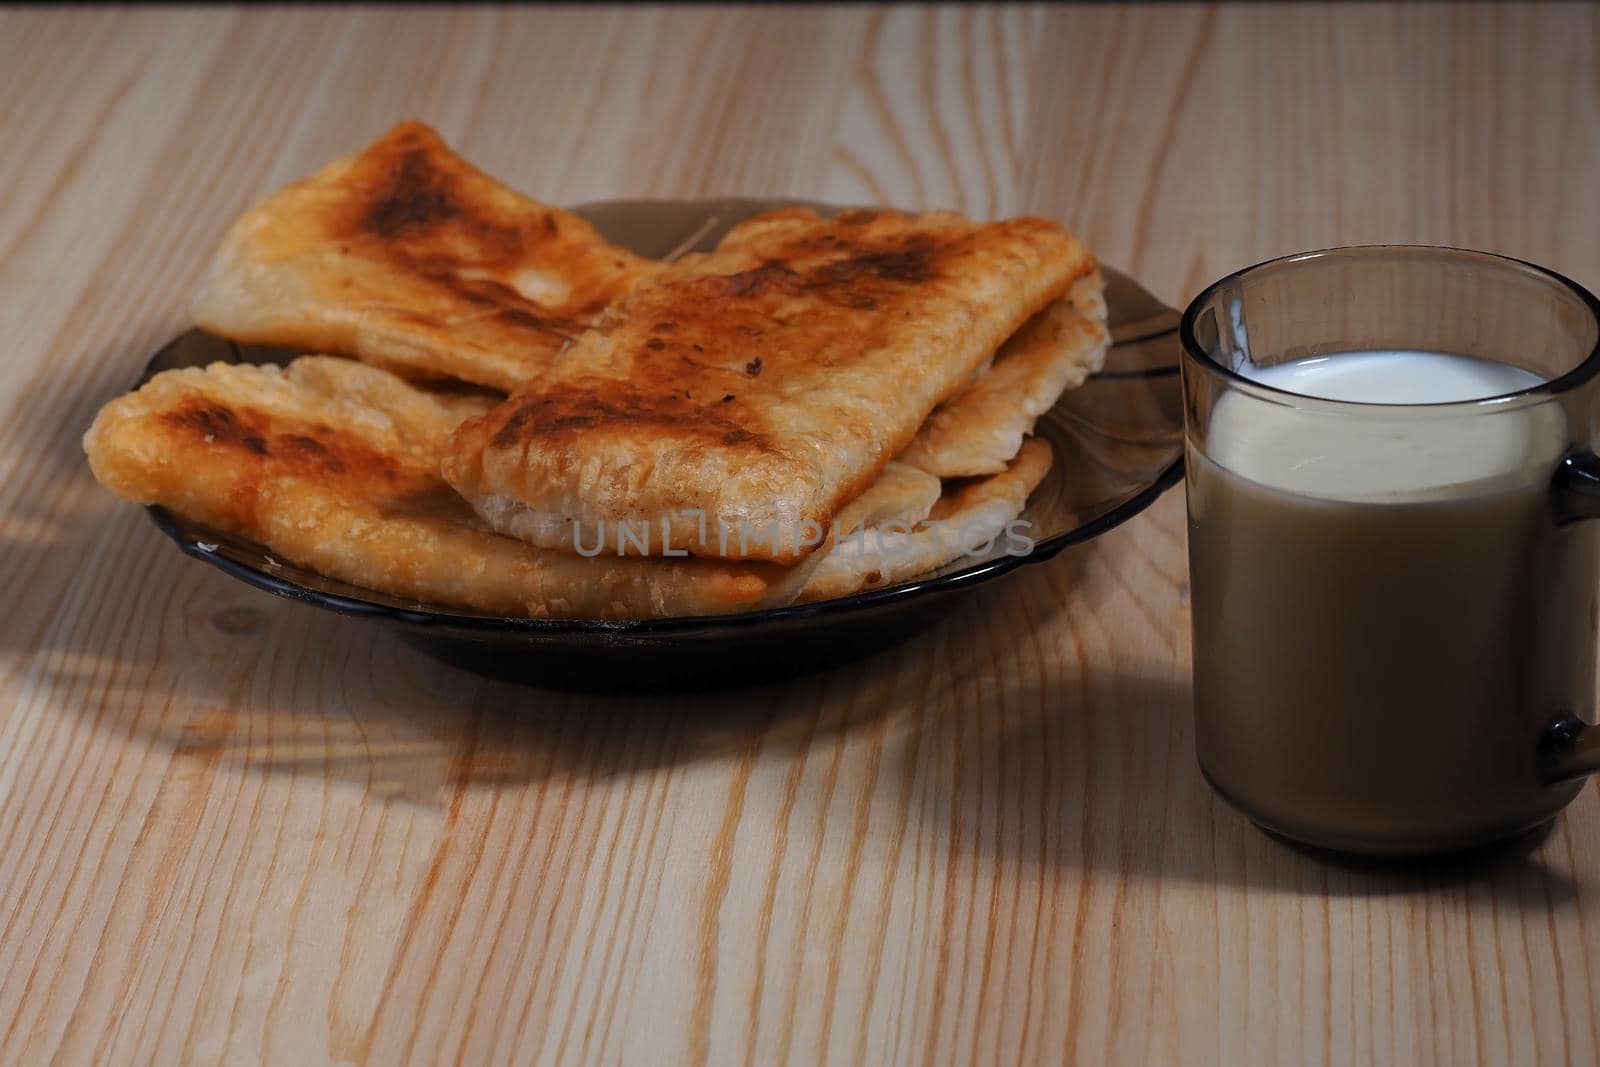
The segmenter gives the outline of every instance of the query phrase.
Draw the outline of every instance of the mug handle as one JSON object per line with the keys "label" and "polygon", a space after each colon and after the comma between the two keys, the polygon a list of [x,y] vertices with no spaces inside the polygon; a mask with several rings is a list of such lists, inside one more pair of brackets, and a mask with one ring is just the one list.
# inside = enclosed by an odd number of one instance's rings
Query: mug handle
{"label": "mug handle", "polygon": [[[1540,775],[1546,784],[1553,784],[1600,772],[1600,727],[1569,713],[1560,716],[1547,728],[1540,745],[1539,762]],[[1553,479],[1552,490],[1558,526],[1588,519],[1600,519],[1600,456],[1587,449],[1572,452],[1564,458]]]}

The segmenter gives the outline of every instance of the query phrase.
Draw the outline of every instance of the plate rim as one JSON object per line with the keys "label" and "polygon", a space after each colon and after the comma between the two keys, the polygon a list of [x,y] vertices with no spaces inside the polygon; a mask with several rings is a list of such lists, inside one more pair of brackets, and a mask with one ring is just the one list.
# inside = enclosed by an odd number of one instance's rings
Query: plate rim
{"label": "plate rim", "polygon": [[504,633],[654,635],[716,626],[743,627],[876,607],[909,597],[989,581],[1026,565],[1047,562],[1067,548],[1105,534],[1141,513],[1182,479],[1184,463],[1181,454],[1163,469],[1155,480],[1085,524],[1037,543],[1027,554],[1005,555],[949,573],[831,599],[732,614],[608,620],[467,614],[427,607],[404,608],[311,588],[220,554],[216,545],[188,532],[173,513],[155,504],[144,509],[154,525],[187,555],[206,562],[246,584],[284,598],[308,602],[346,616],[381,617],[412,625],[459,631]]}

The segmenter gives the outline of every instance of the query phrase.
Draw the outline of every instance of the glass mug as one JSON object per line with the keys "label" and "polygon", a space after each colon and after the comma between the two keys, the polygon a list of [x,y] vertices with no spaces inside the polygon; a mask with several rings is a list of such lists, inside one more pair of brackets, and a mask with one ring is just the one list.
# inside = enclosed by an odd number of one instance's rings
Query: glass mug
{"label": "glass mug", "polygon": [[[1508,837],[1552,819],[1600,765],[1600,729],[1593,728],[1600,571],[1600,463],[1590,449],[1600,416],[1600,302],[1558,274],[1513,259],[1450,248],[1377,246],[1311,252],[1253,266],[1212,284],[1187,309],[1181,322],[1197,756],[1207,779],[1226,800],[1269,831],[1312,845],[1373,854],[1445,851]],[[1399,404],[1312,397],[1254,380],[1281,363],[1325,372],[1351,353],[1446,352],[1519,368],[1538,378],[1531,386],[1481,399]]]}

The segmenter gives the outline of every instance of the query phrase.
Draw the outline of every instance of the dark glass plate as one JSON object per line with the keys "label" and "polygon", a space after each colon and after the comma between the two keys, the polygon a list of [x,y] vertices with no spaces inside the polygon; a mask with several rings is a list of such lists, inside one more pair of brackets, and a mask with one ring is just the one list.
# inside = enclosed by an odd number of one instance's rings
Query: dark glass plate
{"label": "dark glass plate", "polygon": [[[1023,512],[1036,543],[1028,554],[964,558],[940,571],[902,584],[829,601],[736,615],[632,621],[568,620],[494,616],[403,599],[339,582],[281,560],[255,542],[200,526],[160,508],[147,509],[155,524],[186,552],[253,586],[335,612],[386,623],[423,650],[478,672],[559,688],[660,690],[725,686],[792,675],[853,660],[903,640],[940,617],[967,589],[1028,564],[1044,561],[1135,516],[1181,478],[1182,416],[1174,334],[1178,316],[1124,275],[1105,268],[1113,343],[1103,372],[1064,396],[1035,429],[1055,447],[1056,463]],[[575,208],[610,239],[646,256],[662,258],[712,247],[731,224],[777,205],[777,201],[617,201]],[[141,383],[160,371],[215,362],[285,362],[297,353],[230,342],[192,330],[163,347],[147,365]]]}

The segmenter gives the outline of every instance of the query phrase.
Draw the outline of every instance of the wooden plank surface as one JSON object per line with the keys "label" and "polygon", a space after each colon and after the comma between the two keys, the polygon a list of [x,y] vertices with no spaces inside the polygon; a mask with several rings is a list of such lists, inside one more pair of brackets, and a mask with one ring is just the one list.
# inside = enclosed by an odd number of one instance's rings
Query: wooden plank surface
{"label": "wooden plank surface", "polygon": [[1600,18],[1592,6],[1296,6],[977,9],[0,10],[0,583],[10,596],[0,623],[0,1063],[293,1063],[1593,1063],[1600,1059],[1600,806],[1588,789],[1544,839],[1467,863],[1366,867],[1332,864],[1273,843],[1210,796],[1192,759],[1182,494],[1083,549],[985,589],[954,617],[903,650],[803,681],[711,696],[597,700],[487,682],[423,658],[387,633],[255,593],[179,556],[139,514],[94,487],[77,443],[91,416],[183,322],[182,301],[224,223],[258,196],[413,115],[431,122],[485,169],[546,200],[745,194],[1056,215],[1172,304],[1239,265],[1302,248],[1376,241],[1451,243],[1513,253],[1600,287]]}

